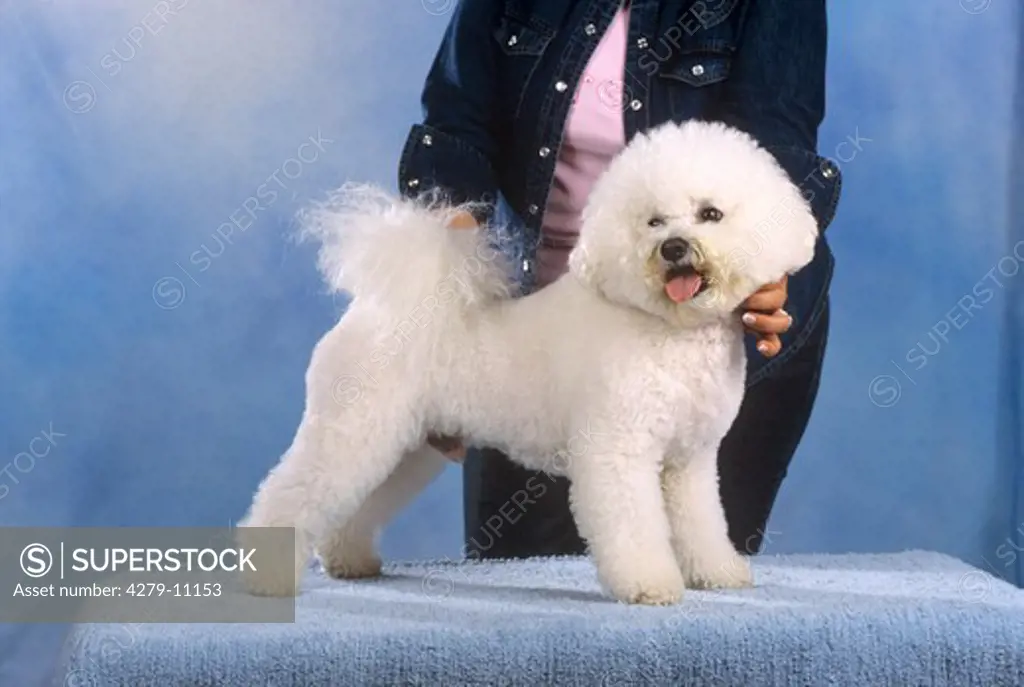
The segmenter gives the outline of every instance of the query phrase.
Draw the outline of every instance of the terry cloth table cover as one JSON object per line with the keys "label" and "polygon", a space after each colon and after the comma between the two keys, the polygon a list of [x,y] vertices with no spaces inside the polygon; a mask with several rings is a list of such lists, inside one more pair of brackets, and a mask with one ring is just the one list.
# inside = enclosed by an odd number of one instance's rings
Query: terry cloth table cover
{"label": "terry cloth table cover", "polygon": [[56,682],[67,687],[223,685],[233,686],[440,685],[711,685],[753,687],[761,685],[839,685],[861,687],[939,685],[1024,686],[1024,591],[949,557],[924,551],[887,555],[762,556],[754,560],[757,588],[722,592],[689,591],[680,606],[656,608],[621,605],[599,595],[593,566],[584,558],[554,558],[519,561],[448,563],[406,563],[386,566],[384,579],[338,582],[311,571],[305,581],[294,624],[236,625],[81,625],[73,629]]}

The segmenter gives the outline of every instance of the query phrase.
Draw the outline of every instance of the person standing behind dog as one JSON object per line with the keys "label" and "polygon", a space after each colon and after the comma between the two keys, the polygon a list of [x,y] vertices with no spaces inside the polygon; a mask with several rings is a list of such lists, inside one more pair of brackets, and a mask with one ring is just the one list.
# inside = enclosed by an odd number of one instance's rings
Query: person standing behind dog
{"label": "person standing behind dog", "polygon": [[[634,135],[668,121],[717,120],[748,132],[772,153],[809,200],[822,233],[813,263],[790,279],[766,285],[748,300],[740,316],[749,331],[748,382],[741,410],[719,451],[720,491],[733,544],[741,554],[760,551],[776,495],[808,423],[818,389],[829,326],[829,288],[834,260],[823,234],[835,215],[842,180],[836,164],[816,154],[818,129],[824,115],[827,26],[825,0],[505,0],[459,0],[421,92],[425,119],[412,127],[400,158],[399,183],[404,196],[439,190],[455,203],[480,202],[484,208],[453,221],[455,228],[472,228],[493,220],[511,234],[507,244],[525,292],[544,287],[564,273],[589,189],[611,159]],[[586,550],[569,511],[568,480],[526,471],[492,448],[466,450],[458,437],[432,436],[429,442],[457,462],[465,458],[464,511],[467,556],[491,558],[581,554]],[[784,212],[766,220],[764,241],[770,240],[770,223],[786,221]],[[753,259],[759,247],[744,249]]]}

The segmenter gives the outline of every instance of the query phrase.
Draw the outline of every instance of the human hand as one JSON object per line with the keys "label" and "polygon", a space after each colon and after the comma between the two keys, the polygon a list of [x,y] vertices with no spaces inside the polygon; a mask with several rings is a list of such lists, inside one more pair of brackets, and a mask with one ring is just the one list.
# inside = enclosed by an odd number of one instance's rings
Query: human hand
{"label": "human hand", "polygon": [[475,218],[471,213],[463,211],[455,215],[448,223],[448,227],[454,229],[475,229],[479,226]]}
{"label": "human hand", "polygon": [[456,436],[429,434],[427,438],[427,443],[440,452],[447,458],[453,462],[457,463],[461,463],[465,460],[466,454],[466,449],[461,438]]}
{"label": "human hand", "polygon": [[778,354],[782,346],[779,335],[789,330],[792,325],[792,317],[783,309],[788,295],[788,275],[778,282],[765,285],[740,306],[743,311],[742,320],[747,330],[758,337],[757,350],[766,357],[771,358]]}

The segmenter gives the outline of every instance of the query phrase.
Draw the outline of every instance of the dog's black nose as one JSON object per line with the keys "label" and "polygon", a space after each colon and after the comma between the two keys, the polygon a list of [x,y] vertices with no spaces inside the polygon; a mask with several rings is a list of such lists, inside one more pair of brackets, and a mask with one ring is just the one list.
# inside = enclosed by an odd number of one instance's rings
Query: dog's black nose
{"label": "dog's black nose", "polygon": [[660,247],[660,253],[662,258],[668,262],[679,262],[686,256],[690,248],[689,244],[685,239],[674,237],[663,242]]}

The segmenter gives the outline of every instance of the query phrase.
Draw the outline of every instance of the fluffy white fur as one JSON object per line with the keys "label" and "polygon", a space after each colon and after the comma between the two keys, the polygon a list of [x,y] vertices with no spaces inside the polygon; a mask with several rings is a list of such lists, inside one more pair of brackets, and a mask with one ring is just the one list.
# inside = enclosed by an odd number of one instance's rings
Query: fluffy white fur
{"label": "fluffy white fur", "polygon": [[[445,228],[458,208],[416,203],[363,187],[346,188],[311,217],[310,228],[323,242],[320,265],[330,286],[355,297],[341,321],[316,345],[306,378],[308,404],[292,445],[259,488],[243,527],[295,527],[297,540],[296,558],[277,572],[262,570],[246,580],[252,593],[293,595],[314,547],[330,575],[343,578],[377,575],[382,567],[374,545],[378,530],[442,470],[447,460],[423,443],[428,432],[462,435],[468,443],[497,447],[526,467],[570,477],[572,512],[593,556],[601,583],[617,600],[659,605],[679,601],[684,589],[751,586],[749,562],[731,547],[718,494],[716,450],[738,412],[744,387],[745,356],[737,308],[753,292],[810,262],[818,227],[804,198],[771,156],[746,135],[719,123],[669,124],[634,139],[599,180],[590,197],[568,273],[551,286],[523,298],[510,298],[505,266],[483,232]],[[710,286],[689,302],[675,303],[665,295],[666,269],[658,248],[672,236],[690,241],[692,262]],[[722,211],[721,221],[702,221],[700,209],[710,204]]]}

